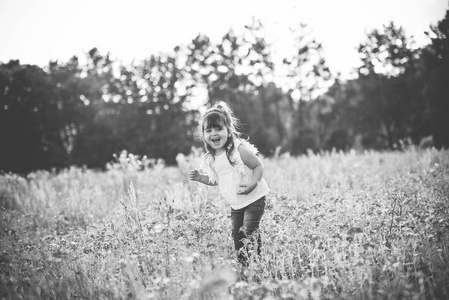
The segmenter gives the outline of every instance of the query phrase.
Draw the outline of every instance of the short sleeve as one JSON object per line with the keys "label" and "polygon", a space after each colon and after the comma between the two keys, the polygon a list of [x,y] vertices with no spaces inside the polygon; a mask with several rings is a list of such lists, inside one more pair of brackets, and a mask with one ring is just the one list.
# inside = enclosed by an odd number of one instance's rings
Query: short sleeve
{"label": "short sleeve", "polygon": [[242,139],[240,143],[249,150],[255,154],[258,154],[259,152],[257,148],[252,144],[247,141],[243,140]]}
{"label": "short sleeve", "polygon": [[242,145],[247,149],[255,154],[259,153],[258,152],[258,149],[252,144],[247,141],[238,139],[236,139],[235,142],[235,149],[233,157],[236,162],[236,167],[239,173],[243,175],[251,175],[252,171],[249,167],[245,165],[241,158],[238,148],[241,144]]}
{"label": "short sleeve", "polygon": [[202,172],[205,172],[209,179],[209,183],[216,184],[217,184],[218,177],[216,173],[213,169],[211,165],[212,165],[212,159],[210,155],[206,155],[204,156],[199,168]]}

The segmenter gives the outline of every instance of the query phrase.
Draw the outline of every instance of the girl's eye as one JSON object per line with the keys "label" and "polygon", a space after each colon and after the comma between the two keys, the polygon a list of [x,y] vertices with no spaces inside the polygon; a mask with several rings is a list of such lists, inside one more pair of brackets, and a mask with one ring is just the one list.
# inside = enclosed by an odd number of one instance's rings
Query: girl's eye
{"label": "girl's eye", "polygon": [[218,127],[206,128],[205,131],[207,133],[213,132],[212,131],[213,128],[215,131],[219,131],[223,130],[224,127],[222,126],[216,126]]}

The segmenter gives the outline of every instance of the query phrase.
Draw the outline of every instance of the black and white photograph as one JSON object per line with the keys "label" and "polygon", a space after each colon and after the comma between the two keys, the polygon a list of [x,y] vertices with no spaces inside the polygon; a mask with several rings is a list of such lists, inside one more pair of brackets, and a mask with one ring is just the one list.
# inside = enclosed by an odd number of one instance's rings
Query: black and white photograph
{"label": "black and white photograph", "polygon": [[110,300],[283,300],[449,300],[449,0],[226,0],[163,0],[0,0],[0,300]]}

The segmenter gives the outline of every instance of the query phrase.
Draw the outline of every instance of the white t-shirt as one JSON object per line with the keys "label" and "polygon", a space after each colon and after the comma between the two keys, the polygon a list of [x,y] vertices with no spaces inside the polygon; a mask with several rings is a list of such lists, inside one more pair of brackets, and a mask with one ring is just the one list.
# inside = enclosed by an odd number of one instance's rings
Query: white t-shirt
{"label": "white t-shirt", "polygon": [[246,195],[237,194],[240,184],[248,184],[251,180],[253,171],[243,163],[238,149],[241,144],[255,154],[258,152],[256,148],[247,142],[236,138],[234,141],[235,148],[230,160],[237,162],[234,166],[230,163],[225,152],[219,155],[213,157],[210,155],[206,155],[200,167],[201,170],[205,171],[209,178],[209,183],[217,183],[221,194],[224,200],[234,209],[241,209],[263,197],[267,195],[270,190],[263,177],[259,182],[255,189],[250,193]]}

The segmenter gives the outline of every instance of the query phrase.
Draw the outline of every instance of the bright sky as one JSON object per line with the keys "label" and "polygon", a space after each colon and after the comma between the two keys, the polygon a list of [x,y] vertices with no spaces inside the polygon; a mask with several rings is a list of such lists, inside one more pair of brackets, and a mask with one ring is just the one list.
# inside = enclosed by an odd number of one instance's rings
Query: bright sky
{"label": "bright sky", "polygon": [[0,62],[4,63],[12,59],[20,59],[21,63],[45,66],[51,60],[60,60],[65,62],[74,55],[81,57],[91,48],[96,47],[105,55],[109,51],[112,57],[127,63],[134,59],[141,60],[159,52],[169,52],[177,45],[188,44],[199,32],[207,35],[216,43],[232,27],[238,33],[244,25],[249,24],[253,16],[261,19],[279,56],[285,55],[289,48],[287,41],[289,34],[288,28],[302,22],[309,25],[317,41],[323,44],[327,61],[333,71],[340,71],[346,77],[358,63],[357,47],[370,29],[379,29],[390,20],[404,27],[408,35],[414,35],[419,45],[427,43],[424,32],[429,26],[444,18],[446,10],[449,9],[449,0],[276,0],[226,0],[222,1],[204,0],[128,0],[124,1],[106,0],[0,0]]}

